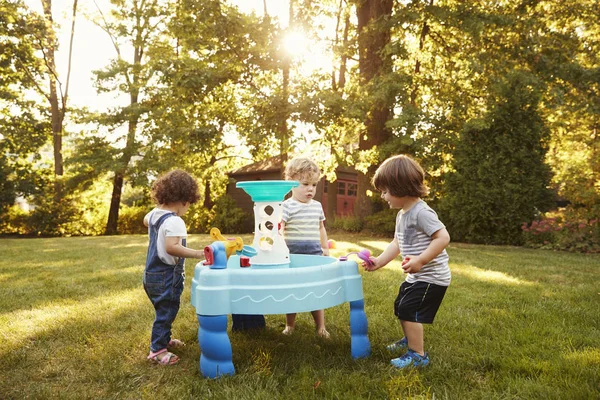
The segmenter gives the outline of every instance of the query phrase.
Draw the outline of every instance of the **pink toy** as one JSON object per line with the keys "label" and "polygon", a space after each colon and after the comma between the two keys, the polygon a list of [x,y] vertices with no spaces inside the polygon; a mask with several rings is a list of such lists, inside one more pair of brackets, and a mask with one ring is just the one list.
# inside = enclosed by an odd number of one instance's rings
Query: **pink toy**
{"label": "pink toy", "polygon": [[363,249],[358,252],[352,252],[348,254],[345,256],[341,256],[339,257],[339,261],[346,261],[350,255],[355,254],[369,266],[373,266],[373,262],[370,259],[371,254],[369,250],[367,249]]}

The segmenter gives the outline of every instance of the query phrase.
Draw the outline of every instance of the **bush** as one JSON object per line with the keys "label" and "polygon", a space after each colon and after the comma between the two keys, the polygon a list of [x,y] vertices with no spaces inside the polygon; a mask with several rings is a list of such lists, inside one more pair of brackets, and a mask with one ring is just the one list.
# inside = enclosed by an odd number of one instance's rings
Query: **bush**
{"label": "bush", "polygon": [[363,228],[363,222],[360,218],[356,217],[348,216],[338,217],[332,222],[329,224],[328,228],[330,228],[333,230],[340,230],[348,232],[360,232]]}
{"label": "bush", "polygon": [[0,219],[0,234],[20,235],[25,234],[27,229],[27,220],[29,216],[29,212],[22,210],[19,206],[15,205],[10,207],[6,213],[4,213]]}
{"label": "bush", "polygon": [[376,213],[372,215],[365,218],[364,227],[366,229],[373,233],[378,234],[389,236],[393,236],[395,232],[396,218],[398,211],[397,209],[388,209]]}
{"label": "bush", "polygon": [[566,208],[547,214],[538,220],[532,222],[531,224],[523,223],[522,228],[525,247],[561,250],[574,252],[595,253],[600,253],[600,220],[599,213],[591,210],[577,210],[571,207]]}
{"label": "bush", "polygon": [[[229,195],[222,195],[215,203],[212,210],[214,214],[214,217],[209,225],[219,228],[220,231],[226,233],[251,233],[255,223],[249,225],[247,221],[254,221],[254,216],[246,212],[237,206],[234,200]],[[249,226],[253,227],[248,231]]]}
{"label": "bush", "polygon": [[211,222],[214,218],[214,212],[205,208],[199,203],[193,205],[185,216],[185,221],[190,233],[209,233],[211,226]]}
{"label": "bush", "polygon": [[26,221],[24,229],[26,235],[43,236],[70,236],[97,235],[102,233],[101,226],[98,225],[95,220],[89,220],[86,216],[86,210],[75,196],[67,195],[57,203],[52,200],[50,196],[40,196],[36,197],[36,207],[29,215]]}
{"label": "bush", "polygon": [[142,206],[136,207],[124,207],[120,210],[119,214],[118,225],[118,230],[119,234],[143,234],[148,232],[148,228],[143,224],[143,219],[149,210],[148,211],[148,207]]}
{"label": "bush", "polygon": [[552,195],[548,188],[551,174],[546,162],[548,132],[538,110],[543,85],[534,77],[523,71],[515,71],[492,87],[487,114],[480,120],[472,120],[463,127],[453,155],[453,172],[447,175],[446,195],[441,198],[439,211],[444,215],[444,222],[454,240],[472,243],[520,245],[522,237],[520,227],[521,221],[532,221],[539,213],[548,210],[552,205]]}

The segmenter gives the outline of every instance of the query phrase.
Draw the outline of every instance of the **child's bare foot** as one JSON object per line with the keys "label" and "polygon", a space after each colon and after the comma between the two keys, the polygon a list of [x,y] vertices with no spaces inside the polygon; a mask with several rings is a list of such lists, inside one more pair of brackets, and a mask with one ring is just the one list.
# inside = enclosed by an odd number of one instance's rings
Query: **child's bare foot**
{"label": "child's bare foot", "polygon": [[168,344],[168,349],[184,347],[185,345],[185,343],[178,339],[171,339]]}
{"label": "child's bare foot", "polygon": [[281,332],[285,335],[291,335],[293,333],[294,329],[294,327],[292,326],[286,326],[284,330]]}
{"label": "child's bare foot", "polygon": [[180,359],[178,356],[170,352],[169,353],[166,348],[155,352],[150,352],[147,358],[149,360],[160,365],[172,365],[178,363]]}
{"label": "child's bare foot", "polygon": [[330,335],[328,331],[327,331],[325,327],[324,327],[317,329],[317,335],[325,339],[330,339]]}

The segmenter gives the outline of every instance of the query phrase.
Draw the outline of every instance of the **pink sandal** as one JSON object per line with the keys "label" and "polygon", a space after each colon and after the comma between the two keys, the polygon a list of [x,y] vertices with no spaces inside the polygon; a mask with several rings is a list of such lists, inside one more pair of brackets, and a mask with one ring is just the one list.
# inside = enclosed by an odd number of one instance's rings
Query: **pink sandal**
{"label": "pink sandal", "polygon": [[[173,365],[179,362],[180,358],[176,355],[170,352],[169,353],[166,348],[160,350],[156,352],[150,352],[147,358],[149,360],[160,365]],[[164,355],[160,358],[158,356],[162,354]]]}

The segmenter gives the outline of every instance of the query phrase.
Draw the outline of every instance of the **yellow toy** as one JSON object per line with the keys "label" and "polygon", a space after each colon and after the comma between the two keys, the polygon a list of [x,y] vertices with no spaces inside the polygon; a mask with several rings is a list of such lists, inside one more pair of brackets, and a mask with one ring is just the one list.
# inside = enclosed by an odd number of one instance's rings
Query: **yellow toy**
{"label": "yellow toy", "polygon": [[243,247],[243,240],[239,237],[229,239],[222,236],[220,230],[214,226],[210,231],[210,235],[213,240],[217,240],[223,242],[225,247],[226,253],[227,258],[228,258],[237,251],[242,251]]}

